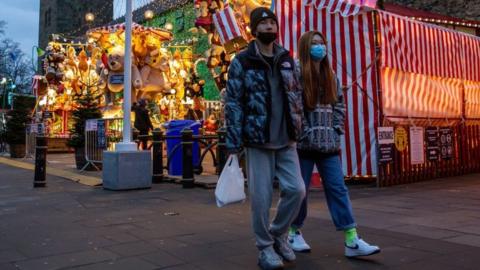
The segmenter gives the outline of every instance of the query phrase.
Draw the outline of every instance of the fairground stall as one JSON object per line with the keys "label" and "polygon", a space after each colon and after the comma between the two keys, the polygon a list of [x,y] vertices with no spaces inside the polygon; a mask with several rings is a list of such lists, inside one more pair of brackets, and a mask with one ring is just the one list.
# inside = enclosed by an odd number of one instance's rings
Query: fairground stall
{"label": "fairground stall", "polygon": [[48,137],[49,151],[68,151],[66,144],[72,124],[71,113],[78,105],[78,100],[88,94],[100,96],[100,90],[98,84],[100,77],[97,71],[96,62],[101,60],[101,49],[92,44],[74,43],[66,43],[55,36],[45,49],[45,53],[43,57],[43,75],[35,75],[33,78],[33,92],[37,99],[36,105],[32,115],[33,123],[28,127],[27,134],[39,132],[39,127]]}
{"label": "fairground stall", "polygon": [[320,1],[277,0],[275,8],[280,24],[280,41],[294,55],[297,49],[297,42],[303,32],[315,29],[325,34],[328,42],[329,59],[342,84],[348,87],[345,93],[347,109],[346,132],[342,139],[342,158],[345,176],[377,177],[379,185],[391,185],[450,175],[455,175],[480,170],[479,155],[480,129],[478,125],[480,106],[480,39],[474,36],[388,12],[355,5],[336,0]]}

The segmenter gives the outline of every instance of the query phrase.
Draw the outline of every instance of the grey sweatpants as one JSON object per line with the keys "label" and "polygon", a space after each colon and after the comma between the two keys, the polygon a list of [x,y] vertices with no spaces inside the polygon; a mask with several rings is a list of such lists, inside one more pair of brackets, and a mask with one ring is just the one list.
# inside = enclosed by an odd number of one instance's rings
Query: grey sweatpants
{"label": "grey sweatpants", "polygon": [[[284,235],[297,215],[302,201],[305,196],[305,189],[304,182],[301,175],[296,146],[289,146],[279,150],[251,148],[246,149],[247,170],[248,182],[251,204],[253,229],[256,237],[256,245],[260,250],[274,244],[274,237]],[[273,181],[275,177],[279,180],[280,190],[280,199],[277,206],[277,213],[270,225],[269,212],[272,204],[273,186]]]}

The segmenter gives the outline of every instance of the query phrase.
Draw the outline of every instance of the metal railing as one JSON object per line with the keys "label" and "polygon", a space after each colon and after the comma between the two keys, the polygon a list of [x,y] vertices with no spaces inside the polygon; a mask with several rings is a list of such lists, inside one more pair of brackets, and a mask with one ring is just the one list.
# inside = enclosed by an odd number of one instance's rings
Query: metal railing
{"label": "metal railing", "polygon": [[[157,183],[170,180],[164,172],[166,168],[168,168],[174,154],[178,151],[182,151],[182,178],[181,182],[184,188],[191,188],[195,186],[195,174],[201,174],[203,170],[202,164],[206,156],[210,154],[212,158],[217,174],[221,173],[226,161],[226,147],[225,140],[226,133],[223,128],[218,130],[216,135],[193,135],[193,130],[187,127],[182,130],[180,135],[166,136],[161,129],[154,130],[153,135],[148,137],[153,139],[152,142],[153,171],[152,182]],[[180,143],[173,147],[167,157],[167,163],[164,167],[164,143],[170,139],[181,139]],[[201,148],[198,164],[194,164],[193,153],[193,146],[194,142],[198,142],[205,147]]]}
{"label": "metal railing", "polygon": [[101,169],[96,165],[103,164],[103,150],[113,150],[114,143],[118,142],[122,139],[123,123],[123,118],[114,118],[112,119],[90,119],[85,122],[85,158],[87,162],[81,170],[82,171],[92,166],[99,171]]}
{"label": "metal railing", "polygon": [[26,136],[25,143],[26,141],[25,148],[25,155],[24,159],[31,159],[35,158],[36,144],[36,138],[39,133],[39,125],[42,125],[40,124],[27,124],[26,127]]}
{"label": "metal railing", "polygon": [[[210,155],[215,169],[215,174],[219,175],[225,164],[227,155],[226,150],[226,132],[224,128],[219,129],[215,135],[194,135],[193,131],[189,126],[180,131],[180,135],[164,135],[163,129],[155,129],[151,135],[138,135],[138,132],[133,131],[133,138],[138,144],[142,140],[146,140],[148,143],[147,151],[152,151],[152,182],[156,183],[165,182],[171,182],[176,179],[169,176],[167,172],[170,164],[173,160],[173,156],[181,150],[182,156],[181,160],[182,168],[181,182],[184,188],[191,188],[195,186],[195,174],[202,174],[204,164],[206,157]],[[85,132],[85,155],[87,163],[82,170],[84,170],[90,165],[99,170],[98,165],[102,163],[103,155],[103,150],[111,150],[113,146],[113,142],[117,142],[121,139],[122,125],[122,119],[94,119],[87,120]],[[166,155],[165,147],[167,140],[180,140],[180,143],[176,144]],[[198,162],[194,163],[194,142],[199,142],[200,148]],[[101,126],[105,126],[105,139],[102,139],[103,135]],[[105,123],[99,122],[100,121],[105,121]]]}

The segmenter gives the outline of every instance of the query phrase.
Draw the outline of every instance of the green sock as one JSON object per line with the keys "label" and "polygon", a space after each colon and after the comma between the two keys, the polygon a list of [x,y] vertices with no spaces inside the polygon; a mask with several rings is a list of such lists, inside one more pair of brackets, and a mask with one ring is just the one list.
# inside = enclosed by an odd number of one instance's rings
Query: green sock
{"label": "green sock", "polygon": [[293,234],[297,232],[297,228],[293,227],[289,227],[289,234]]}
{"label": "green sock", "polygon": [[358,237],[356,228],[352,228],[344,231],[345,239],[345,241],[348,246],[353,245],[354,240]]}

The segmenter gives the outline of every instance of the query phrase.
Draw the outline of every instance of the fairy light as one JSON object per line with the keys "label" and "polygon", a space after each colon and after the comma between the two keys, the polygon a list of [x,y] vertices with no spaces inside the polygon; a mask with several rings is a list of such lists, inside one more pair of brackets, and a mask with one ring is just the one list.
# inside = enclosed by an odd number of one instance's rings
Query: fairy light
{"label": "fairy light", "polygon": [[172,23],[169,22],[165,24],[165,29],[169,31],[172,31],[173,30],[173,26]]}
{"label": "fairy light", "polygon": [[151,20],[154,16],[154,12],[151,10],[149,9],[145,11],[144,16],[146,20]]}
{"label": "fairy light", "polygon": [[85,14],[85,20],[89,23],[93,22],[95,19],[95,15],[93,13],[89,12]]}

